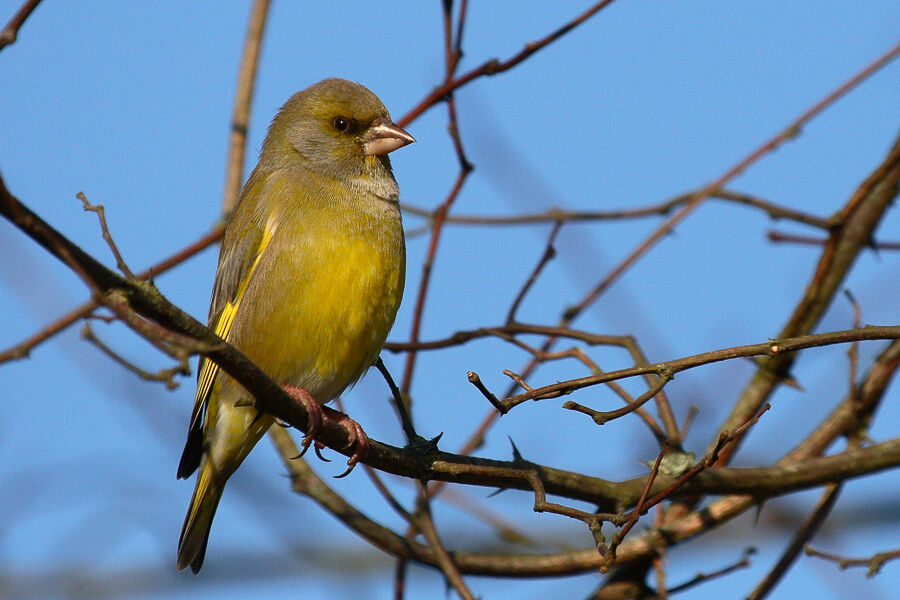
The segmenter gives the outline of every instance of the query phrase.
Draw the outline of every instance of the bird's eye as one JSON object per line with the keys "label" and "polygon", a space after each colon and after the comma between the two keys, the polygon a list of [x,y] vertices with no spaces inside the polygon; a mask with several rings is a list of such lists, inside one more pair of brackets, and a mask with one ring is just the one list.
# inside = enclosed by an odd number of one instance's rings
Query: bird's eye
{"label": "bird's eye", "polygon": [[351,123],[349,119],[342,117],[336,117],[333,121],[333,126],[338,132],[345,133],[349,131],[351,126]]}

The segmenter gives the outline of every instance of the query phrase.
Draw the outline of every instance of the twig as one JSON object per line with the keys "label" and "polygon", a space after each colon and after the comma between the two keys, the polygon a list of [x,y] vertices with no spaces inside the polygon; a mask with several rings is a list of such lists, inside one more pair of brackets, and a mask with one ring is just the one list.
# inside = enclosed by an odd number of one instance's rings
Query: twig
{"label": "twig", "polygon": [[820,558],[837,563],[841,570],[851,567],[862,566],[867,566],[868,570],[866,575],[867,579],[873,577],[879,573],[884,564],[892,560],[900,559],[900,549],[896,550],[877,553],[871,557],[867,558],[849,558],[838,555],[817,550],[807,545],[805,549],[805,555]]}
{"label": "twig", "polygon": [[664,444],[660,451],[648,477],[645,487],[635,507],[631,512],[626,523],[615,536],[606,551],[606,558],[611,563],[615,562],[616,554],[616,550],[626,536],[638,521],[641,516],[646,512],[645,503],[659,472],[660,466],[669,448],[669,444]]}
{"label": "twig", "polygon": [[622,417],[635,411],[648,401],[656,396],[668,382],[672,379],[673,375],[668,372],[662,372],[660,376],[651,388],[634,401],[619,409],[611,411],[597,411],[584,406],[572,401],[568,401],[563,404],[563,408],[585,414],[591,417],[594,422],[598,425],[603,425],[612,420]]}
{"label": "twig", "polygon": [[[458,195],[467,177],[467,171],[461,170],[451,190],[437,211],[431,228],[432,234],[426,256],[423,262],[420,284],[417,292],[410,335],[410,344],[414,345],[418,343],[426,298],[429,287],[431,275],[444,221],[444,218]],[[401,389],[402,393],[409,393],[417,354],[416,350],[411,350],[407,357]]]}
{"label": "twig", "polygon": [[[523,531],[515,526],[506,515],[499,512],[482,503],[479,499],[459,488],[452,486],[446,486],[440,496],[440,501],[470,515],[494,529],[498,538],[505,542],[533,546],[537,543]],[[566,544],[559,544],[558,549],[563,550],[569,550]]]}
{"label": "twig", "polygon": [[[490,60],[480,66],[455,79],[447,78],[442,85],[436,88],[398,122],[399,125],[404,126],[416,118],[457,89],[479,77],[494,75],[510,69],[553,42],[584,22],[600,10],[610,4],[613,0],[602,0],[577,17],[543,38],[536,41],[528,42],[521,51],[506,61]],[[462,31],[461,25],[457,31]]]}
{"label": "twig", "polygon": [[394,406],[400,419],[402,428],[407,438],[408,443],[413,443],[419,437],[415,431],[409,409],[400,391],[380,356],[379,356],[375,364],[376,367],[382,375],[389,387]]}
{"label": "twig", "polygon": [[190,371],[186,355],[182,358],[180,364],[168,369],[164,369],[154,373],[141,369],[114,351],[95,335],[89,325],[85,324],[81,332],[81,337],[95,345],[98,349],[115,362],[142,379],[149,381],[158,381],[163,382],[168,390],[176,389],[180,384],[174,379],[175,375],[189,375]]}
{"label": "twig", "polygon": [[254,0],[247,26],[235,93],[227,159],[222,205],[222,214],[227,216],[231,213],[238,199],[243,179],[243,167],[250,112],[263,34],[267,18],[270,0]]}
{"label": "twig", "polygon": [[751,593],[747,596],[747,600],[762,600],[771,592],[798,557],[805,544],[816,532],[830,513],[840,494],[841,484],[832,484],[827,487],[825,492],[813,512],[794,535],[792,540],[775,565]]}
{"label": "twig", "polygon": [[690,580],[677,586],[673,587],[668,590],[670,594],[675,594],[688,589],[708,580],[729,574],[739,569],[750,567],[750,562],[749,557],[756,553],[756,548],[750,547],[745,550],[741,559],[733,564],[716,571],[705,574],[698,574]]}
{"label": "twig", "polygon": [[462,578],[458,567],[442,543],[434,524],[430,508],[430,503],[425,484],[418,481],[419,493],[415,520],[418,528],[436,554],[439,566],[450,586],[465,600],[476,600]]}
{"label": "twig", "polygon": [[[755,417],[749,420],[733,432],[720,434],[718,442],[711,452],[693,467],[685,472],[670,485],[647,501],[646,497],[650,490],[652,483],[646,486],[637,505],[627,517],[630,523],[618,533],[611,544],[606,557],[611,561],[615,561],[617,548],[639,517],[671,495],[705,470],[713,466],[719,459],[720,453],[737,440],[747,429],[756,424],[761,416],[770,408],[767,404]],[[667,449],[664,445],[651,474],[651,478],[656,478],[654,472],[658,472]]]}
{"label": "twig", "polygon": [[[80,305],[40,330],[28,338],[0,353],[0,363],[28,357],[31,351],[38,345],[64,330],[73,324],[86,317],[100,305],[97,301],[91,300]],[[137,275],[138,279],[147,280],[176,266],[221,239],[224,229],[221,225],[188,246]]]}
{"label": "twig", "polygon": [[[776,230],[772,230],[767,233],[767,238],[773,242],[786,243],[784,242],[808,245],[823,246],[827,243],[828,238],[785,233]],[[885,242],[880,242],[876,241],[871,243],[876,250],[900,250],[900,242],[889,241]]]}
{"label": "twig", "polygon": [[576,314],[584,310],[644,254],[682,221],[708,197],[717,192],[761,158],[777,149],[782,143],[796,137],[807,123],[860,83],[900,55],[900,42],[805,111],[785,128],[735,164],[719,177],[698,191],[688,203],[654,232],[580,302],[575,308]]}
{"label": "twig", "polygon": [[133,279],[137,279],[126,264],[113,239],[109,230],[105,216],[105,210],[103,205],[91,205],[83,192],[79,192],[75,195],[83,203],[83,210],[93,212],[97,215],[101,229],[102,237],[106,242],[116,261],[117,268],[128,278]]}
{"label": "twig", "polygon": [[472,371],[468,371],[467,374],[468,381],[474,385],[484,396],[501,414],[505,414],[506,410],[503,404],[485,387],[478,374]]}
{"label": "twig", "polygon": [[808,335],[756,344],[727,348],[703,353],[670,361],[612,371],[586,377],[563,381],[530,390],[518,395],[508,397],[502,401],[506,408],[510,409],[529,400],[551,399],[570,394],[574,391],[610,381],[652,373],[661,377],[667,374],[672,376],[684,370],[735,358],[754,356],[768,356],[772,357],[809,348],[867,340],[896,339],[900,338],[900,326],[868,326],[858,329]]}
{"label": "twig", "polygon": [[406,573],[409,561],[406,557],[398,557],[394,571],[394,600],[403,600],[404,598]]}
{"label": "twig", "polygon": [[222,347],[207,344],[192,337],[178,333],[142,316],[132,308],[125,293],[120,290],[113,290],[100,296],[99,301],[108,308],[132,329],[161,351],[175,359],[184,360],[191,354],[208,353]]}
{"label": "twig", "polygon": [[364,471],[382,496],[392,509],[405,520],[412,525],[413,517],[399,502],[390,491],[379,476],[377,472],[367,465],[363,465]]}
{"label": "twig", "polygon": [[514,322],[516,314],[521,303],[543,269],[557,254],[553,245],[562,225],[562,221],[556,221],[549,236],[543,253],[537,264],[517,295],[512,304],[507,314],[506,323],[508,325]]}
{"label": "twig", "polygon": [[[422,265],[422,275],[417,293],[409,339],[412,344],[418,342],[425,304],[438,247],[447,214],[460,193],[464,184],[474,167],[467,158],[460,134],[455,102],[451,90],[445,96],[448,112],[448,130],[459,164],[459,173],[450,191],[435,212],[431,224],[431,238],[426,256]],[[462,52],[460,39],[452,40],[452,1],[446,0],[443,4],[443,12],[445,59],[445,84],[453,79]],[[407,355],[401,389],[404,394],[409,394],[418,352],[414,350]],[[463,7],[456,31],[461,34],[465,15],[465,7]],[[401,127],[405,124],[401,119]]]}
{"label": "twig", "polygon": [[[453,214],[446,218],[447,224],[496,226],[509,225],[523,225],[560,222],[564,223],[631,219],[669,215],[676,208],[689,202],[698,192],[695,191],[680,195],[664,202],[639,208],[614,210],[590,211],[575,211],[558,208],[551,208],[541,212],[504,216],[470,215]],[[752,207],[762,210],[772,219],[783,219],[793,221],[828,231],[835,225],[831,220],[783,206],[774,203],[752,195],[728,190],[720,190],[709,195],[710,200],[719,200]],[[434,212],[413,205],[400,204],[404,212],[428,219],[432,218]]]}
{"label": "twig", "polygon": [[18,32],[21,27],[37,6],[41,0],[26,0],[16,13],[13,16],[0,33],[0,50],[16,41]]}
{"label": "twig", "polygon": [[624,522],[623,518],[614,513],[587,512],[557,503],[546,501],[546,490],[538,472],[532,469],[525,474],[534,494],[533,510],[540,513],[547,512],[564,516],[580,521],[588,525],[592,532],[599,532],[601,522],[606,521],[619,525]]}

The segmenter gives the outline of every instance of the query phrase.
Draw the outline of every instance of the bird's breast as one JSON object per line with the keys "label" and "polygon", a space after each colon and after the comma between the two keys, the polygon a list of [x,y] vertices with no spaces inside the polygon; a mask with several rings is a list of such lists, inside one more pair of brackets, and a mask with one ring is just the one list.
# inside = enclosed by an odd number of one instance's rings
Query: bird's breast
{"label": "bird's breast", "polygon": [[257,306],[263,309],[235,320],[243,325],[235,333],[235,343],[276,381],[304,387],[321,403],[329,400],[357,380],[376,358],[393,323],[402,296],[405,276],[405,252],[399,210],[361,211],[357,214],[327,210],[312,210],[281,221],[247,291],[248,298],[241,306]]}

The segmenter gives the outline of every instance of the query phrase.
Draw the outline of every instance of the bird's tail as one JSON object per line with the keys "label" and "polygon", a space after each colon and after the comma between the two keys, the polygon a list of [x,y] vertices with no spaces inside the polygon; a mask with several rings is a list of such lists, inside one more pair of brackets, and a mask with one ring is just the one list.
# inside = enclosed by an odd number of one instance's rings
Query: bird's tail
{"label": "bird's tail", "polygon": [[177,569],[181,571],[190,566],[193,573],[197,574],[202,566],[207,546],[212,521],[224,489],[224,480],[220,481],[215,475],[213,466],[209,460],[204,460],[201,466],[192,498],[183,526],[179,542],[177,560]]}

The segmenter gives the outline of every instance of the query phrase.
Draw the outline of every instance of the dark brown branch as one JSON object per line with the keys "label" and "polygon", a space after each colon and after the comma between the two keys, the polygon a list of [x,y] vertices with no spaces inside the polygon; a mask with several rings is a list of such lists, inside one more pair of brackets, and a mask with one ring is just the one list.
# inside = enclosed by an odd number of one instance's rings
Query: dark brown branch
{"label": "dark brown branch", "polygon": [[562,408],[586,414],[591,417],[594,422],[598,425],[603,425],[609,421],[623,417],[635,411],[643,406],[647,402],[656,396],[672,378],[672,374],[664,371],[651,388],[635,400],[624,407],[611,411],[597,411],[571,401],[564,403]]}
{"label": "dark brown branch", "polygon": [[[0,363],[28,357],[31,351],[38,345],[64,330],[75,323],[91,314],[100,304],[92,300],[81,304],[28,338],[0,353]],[[221,225],[188,246],[137,275],[138,279],[149,280],[181,263],[220,240],[225,228]]]}
{"label": "dark brown branch", "polygon": [[40,2],[42,0],[26,0],[16,13],[13,16],[0,33],[0,50],[16,41],[18,35],[18,31]]}

